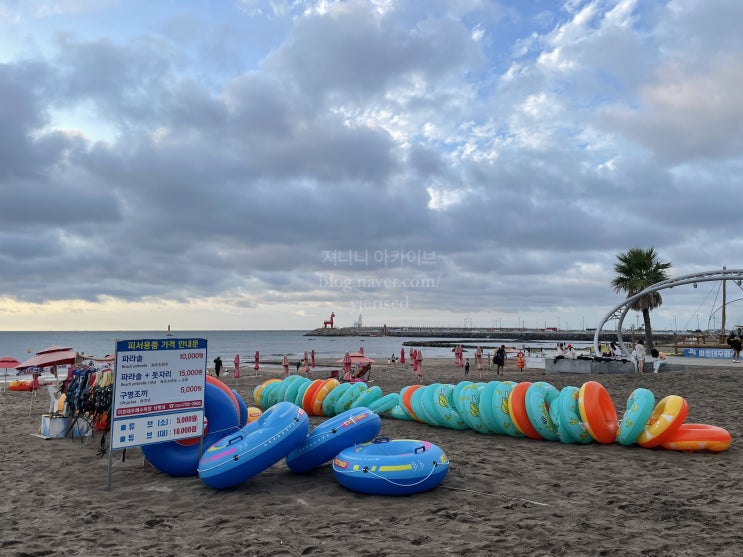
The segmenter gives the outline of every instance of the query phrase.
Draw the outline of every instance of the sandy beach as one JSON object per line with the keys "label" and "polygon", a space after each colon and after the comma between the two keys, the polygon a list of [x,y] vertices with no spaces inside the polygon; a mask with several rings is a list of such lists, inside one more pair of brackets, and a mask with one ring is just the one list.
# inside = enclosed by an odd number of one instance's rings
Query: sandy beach
{"label": "sandy beach", "polygon": [[[637,387],[651,388],[657,400],[672,393],[683,396],[689,404],[688,422],[710,423],[729,429],[734,439],[730,449],[722,453],[684,453],[667,450],[592,444],[581,446],[459,431],[384,418],[382,436],[428,440],[443,448],[451,461],[449,474],[441,485],[431,491],[407,497],[382,497],[353,493],[338,485],[328,465],[306,475],[293,474],[282,461],[232,490],[213,491],[196,478],[169,478],[144,462],[140,448],[129,449],[124,462],[116,452],[112,492],[107,492],[108,458],[99,456],[100,431],[88,443],[70,439],[44,440],[31,435],[38,432],[42,413],[48,411],[49,397],[44,391],[31,406],[28,393],[5,392],[0,395],[0,427],[7,450],[0,468],[4,496],[0,504],[1,554],[11,556],[85,556],[340,555],[615,555],[620,556],[739,555],[743,542],[743,464],[739,445],[743,429],[738,411],[743,392],[743,367],[697,366],[655,375],[545,375],[543,370],[518,371],[510,359],[504,375],[472,369],[468,380],[548,381],[558,388],[594,379],[607,387],[621,417],[628,395]],[[374,364],[371,379],[387,393],[418,382],[409,364]],[[452,360],[425,360],[424,382],[458,383],[466,378]],[[222,378],[250,403],[254,385],[278,373],[260,371],[258,377]],[[311,377],[325,376],[313,370]],[[323,418],[312,418],[313,426]]]}

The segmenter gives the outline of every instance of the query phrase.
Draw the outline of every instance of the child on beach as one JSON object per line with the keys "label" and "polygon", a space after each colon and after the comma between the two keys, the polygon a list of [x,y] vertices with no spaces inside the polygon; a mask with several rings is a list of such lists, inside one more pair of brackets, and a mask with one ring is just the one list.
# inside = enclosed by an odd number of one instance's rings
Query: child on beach
{"label": "child on beach", "polygon": [[640,339],[635,346],[634,352],[636,360],[637,373],[643,373],[644,369],[645,359],[645,353],[644,340]]}
{"label": "child on beach", "polygon": [[470,363],[468,358],[465,363],[464,369],[465,375],[469,374],[470,368]]}

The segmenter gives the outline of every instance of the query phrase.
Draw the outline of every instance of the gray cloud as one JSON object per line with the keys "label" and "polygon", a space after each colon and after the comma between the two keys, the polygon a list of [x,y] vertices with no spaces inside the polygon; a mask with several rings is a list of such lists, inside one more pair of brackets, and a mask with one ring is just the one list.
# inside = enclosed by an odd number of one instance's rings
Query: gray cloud
{"label": "gray cloud", "polygon": [[[0,66],[0,189],[5,216],[0,235],[1,295],[28,301],[118,298],[134,301],[152,297],[183,302],[206,297],[251,309],[278,303],[303,303],[324,313],[328,303],[342,304],[350,314],[360,311],[384,320],[437,310],[543,321],[562,312],[597,317],[620,296],[609,289],[616,254],[629,248],[654,246],[681,273],[722,265],[737,251],[737,202],[741,189],[740,41],[736,30],[707,8],[639,7],[622,18],[611,3],[586,19],[564,12],[453,9],[449,3],[434,3],[422,14],[412,2],[374,13],[366,2],[350,2],[304,13],[270,13],[270,25],[285,35],[255,39],[264,48],[258,57],[246,45],[265,11],[250,9],[244,20],[211,25],[193,15],[151,27],[162,30],[128,37],[51,34],[47,49]],[[399,253],[436,254],[425,264],[391,265],[387,258]],[[374,307],[374,301],[406,298],[407,311],[391,315]],[[719,6],[732,20],[740,8],[732,1]],[[688,32],[688,42],[669,32],[669,21]],[[329,253],[355,260],[329,262]],[[218,57],[213,72],[202,63]],[[89,119],[70,126],[81,112]]]}

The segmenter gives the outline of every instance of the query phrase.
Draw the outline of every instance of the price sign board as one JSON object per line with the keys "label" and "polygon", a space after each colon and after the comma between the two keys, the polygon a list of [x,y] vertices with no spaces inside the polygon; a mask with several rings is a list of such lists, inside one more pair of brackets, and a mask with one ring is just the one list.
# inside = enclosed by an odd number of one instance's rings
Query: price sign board
{"label": "price sign board", "polygon": [[164,339],[146,339],[117,341],[111,427],[111,449],[117,449],[188,438],[199,437],[203,434],[204,416],[204,400],[207,364],[207,341],[203,339],[188,339],[168,338]]}

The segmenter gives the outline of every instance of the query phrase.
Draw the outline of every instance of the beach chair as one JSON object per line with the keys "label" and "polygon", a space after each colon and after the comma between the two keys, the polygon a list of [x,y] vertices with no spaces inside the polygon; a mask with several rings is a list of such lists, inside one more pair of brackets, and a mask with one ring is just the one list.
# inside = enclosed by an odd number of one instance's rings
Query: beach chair
{"label": "beach chair", "polygon": [[371,363],[361,366],[356,372],[352,373],[348,381],[353,382],[369,382],[370,380]]}

